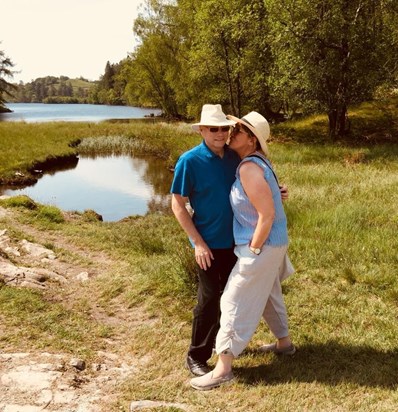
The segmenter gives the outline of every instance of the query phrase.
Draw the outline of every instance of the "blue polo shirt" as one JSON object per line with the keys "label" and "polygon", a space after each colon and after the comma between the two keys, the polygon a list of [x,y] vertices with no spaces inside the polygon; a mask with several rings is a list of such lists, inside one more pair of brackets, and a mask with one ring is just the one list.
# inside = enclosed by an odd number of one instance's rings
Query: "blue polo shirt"
{"label": "blue polo shirt", "polygon": [[240,160],[237,154],[226,146],[222,159],[208,148],[203,140],[201,144],[184,153],[177,162],[174,173],[174,178],[171,188],[171,193],[178,194],[189,198],[190,204],[194,211],[193,220],[195,226],[209,247],[215,249],[230,248],[234,245],[232,220],[233,214],[229,199],[230,190],[235,178],[235,173]]}

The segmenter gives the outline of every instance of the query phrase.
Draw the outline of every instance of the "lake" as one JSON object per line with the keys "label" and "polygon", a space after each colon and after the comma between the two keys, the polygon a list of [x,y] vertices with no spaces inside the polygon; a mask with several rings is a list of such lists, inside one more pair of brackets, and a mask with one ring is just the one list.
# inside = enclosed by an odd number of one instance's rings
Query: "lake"
{"label": "lake", "polygon": [[82,212],[88,209],[94,210],[102,216],[104,221],[117,221],[132,215],[144,215],[149,211],[170,211],[170,196],[169,191],[173,174],[166,167],[164,161],[154,158],[139,158],[128,156],[109,156],[105,157],[79,157],[76,164],[71,164],[61,170],[47,173],[42,176],[35,185],[21,189],[15,188],[0,191],[0,194],[14,196],[23,194],[42,204],[54,205],[65,211],[77,211]]}
{"label": "lake", "polygon": [[[38,182],[34,185],[22,188],[12,188],[0,187],[0,194],[12,196],[23,194],[42,204],[54,205],[65,211],[77,211],[82,212],[88,209],[94,210],[102,216],[104,221],[117,221],[132,215],[143,215],[150,211],[170,211],[170,198],[169,191],[173,174],[168,170],[164,161],[154,158],[139,158],[128,156],[80,157],[66,165],[59,165],[58,169],[50,171],[39,177]],[[157,116],[162,112],[157,109],[145,109],[136,107],[75,104],[10,103],[6,106],[15,112],[0,115],[0,120],[9,121],[41,122],[56,121],[79,121],[96,122],[113,119],[137,119],[152,115]]]}
{"label": "lake", "polygon": [[62,121],[79,121],[96,122],[113,119],[136,119],[143,118],[147,116],[157,116],[161,114],[161,110],[157,109],[150,109],[127,106],[113,106],[85,104],[54,104],[32,103],[7,103],[6,105],[13,113],[0,113],[0,121],[14,121],[37,122]]}

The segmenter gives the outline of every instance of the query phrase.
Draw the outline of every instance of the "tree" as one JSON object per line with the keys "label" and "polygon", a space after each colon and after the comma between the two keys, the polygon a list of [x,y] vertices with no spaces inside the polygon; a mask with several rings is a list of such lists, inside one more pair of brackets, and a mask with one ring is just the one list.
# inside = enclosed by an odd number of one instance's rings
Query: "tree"
{"label": "tree", "polygon": [[124,95],[125,91],[126,81],[120,74],[121,69],[123,65],[122,61],[116,64],[112,64],[108,61],[106,65],[104,75],[102,75],[94,90],[91,91],[89,100],[97,104],[120,105],[125,105],[125,100]]}
{"label": "tree", "polygon": [[229,111],[239,116],[249,110],[258,110],[270,118],[276,117],[274,110],[275,105],[270,94],[269,77],[272,65],[272,56],[267,33],[267,14],[263,0],[180,0],[174,3],[158,0],[149,0],[145,11],[136,21],[134,28],[141,41],[141,45],[131,57],[130,65],[131,69],[127,87],[130,96],[137,100],[139,95],[145,93],[146,99],[154,99],[167,114],[175,111],[186,116],[197,116],[202,105],[207,102],[219,102]]}
{"label": "tree", "polygon": [[240,0],[236,1],[222,0],[205,0],[200,2],[195,17],[193,31],[192,48],[190,54],[190,73],[192,81],[201,85],[202,104],[206,101],[218,101],[229,107],[230,111],[239,116],[250,110],[256,110],[261,112],[269,118],[274,117],[268,81],[272,60],[272,56],[267,35],[267,11],[262,0]]}
{"label": "tree", "polygon": [[129,102],[133,101],[143,105],[154,105],[161,108],[165,116],[172,118],[181,118],[175,86],[175,82],[181,78],[179,70],[180,37],[178,28],[175,23],[177,9],[174,5],[158,0],[148,0],[146,10],[135,20],[134,31],[141,39],[141,43],[131,56],[124,71],[127,80],[126,95]]}
{"label": "tree", "polygon": [[4,51],[0,50],[0,111],[9,111],[5,106],[5,100],[4,95],[12,96],[11,91],[16,88],[14,85],[6,81],[4,77],[13,77],[13,72],[11,69],[14,65],[10,59],[10,58],[6,57]]}
{"label": "tree", "polygon": [[105,71],[103,76],[101,76],[100,82],[99,82],[102,88],[107,89],[111,89],[113,86],[114,79],[113,81],[114,71],[113,66],[111,65],[109,61],[106,64]]}
{"label": "tree", "polygon": [[166,115],[172,117],[197,117],[203,103],[221,103],[226,111],[239,116],[251,110],[256,110],[271,120],[279,120],[286,113],[291,115],[297,112],[308,113],[318,111],[326,112],[329,117],[329,129],[331,138],[348,133],[347,117],[349,105],[370,99],[382,84],[390,85],[397,80],[398,65],[396,57],[398,50],[398,2],[390,0],[259,0],[147,0],[145,9],[136,20],[134,30],[140,41],[139,47],[121,64],[120,77],[126,81],[125,98],[129,104],[147,105],[151,104],[161,107]]}
{"label": "tree", "polygon": [[330,137],[342,136],[348,132],[347,121],[348,106],[371,98],[377,87],[384,82],[393,63],[391,59],[396,53],[391,53],[391,48],[397,50],[397,45],[392,41],[391,30],[392,25],[386,25],[386,18],[391,19],[391,14],[395,15],[392,19],[397,23],[395,6],[393,2],[381,0],[317,0],[310,2],[303,0],[266,0],[273,22],[272,26],[275,40],[273,47],[277,62],[277,73],[279,77],[279,91],[284,88],[305,102],[306,108],[324,110],[328,113]]}

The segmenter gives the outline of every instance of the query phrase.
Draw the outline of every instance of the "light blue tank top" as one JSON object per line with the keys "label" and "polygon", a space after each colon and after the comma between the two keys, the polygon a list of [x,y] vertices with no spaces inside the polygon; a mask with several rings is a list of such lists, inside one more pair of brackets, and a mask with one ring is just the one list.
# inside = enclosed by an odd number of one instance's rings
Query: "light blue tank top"
{"label": "light blue tank top", "polygon": [[274,204],[275,212],[275,218],[269,235],[264,244],[272,246],[280,246],[288,244],[287,221],[283,206],[279,187],[269,162],[261,153],[257,152],[255,154],[263,159],[248,156],[242,160],[236,172],[236,179],[231,189],[230,196],[230,200],[234,216],[233,221],[233,229],[235,245],[248,244],[252,238],[258,219],[258,214],[256,210],[250,202],[241,184],[239,172],[240,166],[247,161],[252,161],[264,170],[264,177],[270,187]]}

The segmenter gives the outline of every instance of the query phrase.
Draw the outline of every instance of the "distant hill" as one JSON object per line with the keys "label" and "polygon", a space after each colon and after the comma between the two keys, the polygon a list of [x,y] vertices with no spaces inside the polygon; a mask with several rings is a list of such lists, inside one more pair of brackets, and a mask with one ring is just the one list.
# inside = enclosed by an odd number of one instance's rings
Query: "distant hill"
{"label": "distant hill", "polygon": [[15,84],[16,89],[13,93],[13,97],[8,99],[9,102],[26,103],[91,103],[92,99],[92,93],[98,82],[94,81],[90,81],[82,77],[74,79],[64,76],[57,77],[51,76],[39,78],[25,84],[23,83]]}

